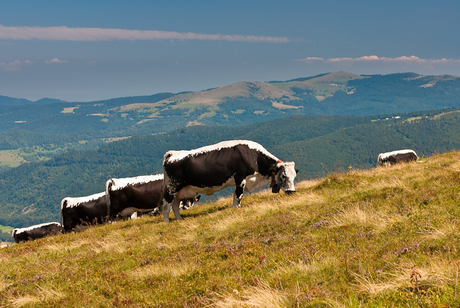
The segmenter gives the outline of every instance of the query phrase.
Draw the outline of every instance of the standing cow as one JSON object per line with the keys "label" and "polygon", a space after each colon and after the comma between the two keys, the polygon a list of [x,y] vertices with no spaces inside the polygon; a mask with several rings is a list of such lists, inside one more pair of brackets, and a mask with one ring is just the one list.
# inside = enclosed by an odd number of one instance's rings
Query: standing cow
{"label": "standing cow", "polygon": [[162,206],[164,221],[169,222],[169,213],[172,206],[176,219],[182,219],[179,210],[179,203],[181,199],[194,197],[199,193],[210,195],[229,186],[235,186],[233,197],[233,207],[239,207],[244,191],[250,192],[270,184],[273,193],[278,193],[281,188],[287,194],[295,192],[294,180],[297,172],[294,162],[283,162],[269,152],[259,144],[251,141],[240,140],[226,141],[189,151],[169,151],[165,154],[163,159],[164,179],[162,191],[163,195]]}
{"label": "standing cow", "polygon": [[99,193],[84,197],[76,197],[78,198],[68,197],[64,198],[61,202],[61,218],[65,232],[70,231],[78,225],[96,223],[101,223],[107,220],[107,206],[105,192]]}
{"label": "standing cow", "polygon": [[401,150],[384,153],[379,154],[378,157],[378,166],[386,165],[388,166],[399,163],[404,162],[416,161],[418,158],[417,154],[413,150],[407,149],[405,150]]}
{"label": "standing cow", "polygon": [[12,236],[14,239],[15,243],[25,242],[25,241],[38,239],[44,237],[58,234],[62,232],[63,228],[61,224],[57,222],[50,222],[47,223],[36,225],[25,228],[17,228],[12,231]]}
{"label": "standing cow", "polygon": [[[152,212],[155,214],[159,213],[158,203],[159,203],[161,196],[161,190],[163,179],[163,174],[156,174],[154,175],[150,175],[127,178],[115,178],[109,179],[106,183],[106,188],[105,193],[107,205],[107,212],[109,216],[114,217],[120,216],[122,218],[126,218],[137,212],[141,214],[143,213]],[[180,209],[187,209],[200,199],[198,198],[192,198],[185,200],[181,200]]]}

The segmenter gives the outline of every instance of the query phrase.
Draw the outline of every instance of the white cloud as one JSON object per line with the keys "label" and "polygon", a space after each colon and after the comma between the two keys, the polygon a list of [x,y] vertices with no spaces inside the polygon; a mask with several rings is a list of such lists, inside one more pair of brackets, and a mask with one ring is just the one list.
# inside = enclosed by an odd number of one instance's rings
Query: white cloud
{"label": "white cloud", "polygon": [[59,58],[55,58],[51,60],[48,60],[44,61],[48,64],[61,64],[66,63],[69,61],[61,60],[57,59]]}
{"label": "white cloud", "polygon": [[32,64],[32,62],[28,60],[24,61],[16,60],[15,61],[9,62],[0,62],[0,68],[5,71],[21,71],[23,66]]}
{"label": "white cloud", "polygon": [[404,56],[393,58],[383,57],[379,57],[375,55],[369,56],[364,56],[356,58],[347,57],[337,58],[332,58],[326,59],[315,57],[309,57],[302,59],[297,60],[306,63],[312,63],[312,60],[323,61],[329,63],[347,64],[360,63],[391,63],[414,64],[425,65],[448,64],[460,64],[460,59],[448,59],[444,58],[438,59],[423,59],[413,55],[408,57],[409,56]]}
{"label": "white cloud", "polygon": [[110,29],[100,28],[71,28],[63,26],[57,27],[28,27],[24,26],[18,27],[7,27],[0,25],[0,39],[27,40],[48,40],[71,41],[100,41],[123,40],[215,40],[230,41],[253,42],[286,43],[290,41],[287,37],[254,36],[211,34],[203,34],[187,32],[176,32],[166,31],[144,30]]}
{"label": "white cloud", "polygon": [[307,63],[311,63],[315,61],[324,61],[324,58],[318,57],[308,57],[300,60],[299,61]]}

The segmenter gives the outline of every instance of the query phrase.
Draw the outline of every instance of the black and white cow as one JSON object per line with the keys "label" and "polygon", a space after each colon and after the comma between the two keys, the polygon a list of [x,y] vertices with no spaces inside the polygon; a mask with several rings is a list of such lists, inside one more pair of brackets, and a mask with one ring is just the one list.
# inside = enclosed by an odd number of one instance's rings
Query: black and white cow
{"label": "black and white cow", "polygon": [[223,142],[189,151],[169,151],[165,154],[163,159],[164,179],[162,191],[163,195],[162,206],[164,221],[169,221],[169,213],[172,206],[176,219],[182,219],[179,210],[179,203],[181,199],[194,197],[199,193],[210,195],[229,186],[235,186],[233,197],[233,207],[239,207],[244,191],[250,192],[270,184],[273,193],[278,193],[281,188],[287,194],[295,192],[294,180],[297,172],[294,162],[283,162],[269,152],[259,144],[251,141],[241,140]]}
{"label": "black and white cow", "polygon": [[107,220],[107,206],[105,192],[99,193],[84,197],[67,197],[61,200],[61,218],[65,232],[69,231],[82,224],[94,224],[101,223]]}
{"label": "black and white cow", "polygon": [[17,228],[12,231],[12,236],[14,239],[15,243],[18,243],[41,238],[48,236],[55,235],[62,233],[63,229],[62,225],[57,222],[48,222],[50,223],[45,223],[32,226],[25,228]]}
{"label": "black and white cow", "polygon": [[[105,193],[107,205],[107,214],[112,217],[128,218],[136,212],[140,214],[150,212],[155,215],[159,215],[159,203],[161,196],[161,189],[163,181],[163,174],[156,174],[154,175],[150,175],[127,178],[115,178],[109,179],[106,183],[106,188]],[[198,198],[188,198],[180,201],[180,209],[187,209],[200,199]]]}
{"label": "black and white cow", "polygon": [[401,150],[384,153],[379,154],[378,159],[378,166],[386,165],[388,166],[399,163],[404,162],[416,161],[418,158],[417,154],[413,150],[407,149],[405,150]]}

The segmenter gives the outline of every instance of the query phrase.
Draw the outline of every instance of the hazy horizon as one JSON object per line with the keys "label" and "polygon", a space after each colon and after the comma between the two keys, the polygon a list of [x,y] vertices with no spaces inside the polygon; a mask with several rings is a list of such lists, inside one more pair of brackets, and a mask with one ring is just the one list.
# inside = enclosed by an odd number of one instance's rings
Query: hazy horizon
{"label": "hazy horizon", "polygon": [[44,98],[61,99],[67,101],[93,101],[121,97],[148,95],[165,92],[199,91],[227,85],[241,81],[259,81],[286,80],[339,71],[370,75],[410,72],[426,75],[460,75],[460,40],[456,39],[460,23],[458,16],[460,3],[445,0],[437,1],[393,1],[379,2],[335,0],[316,2],[258,0],[225,2],[185,1],[171,1],[158,3],[150,1],[81,1],[72,3],[46,0],[40,2],[26,0],[3,3],[0,14],[0,95],[28,99],[34,101]]}

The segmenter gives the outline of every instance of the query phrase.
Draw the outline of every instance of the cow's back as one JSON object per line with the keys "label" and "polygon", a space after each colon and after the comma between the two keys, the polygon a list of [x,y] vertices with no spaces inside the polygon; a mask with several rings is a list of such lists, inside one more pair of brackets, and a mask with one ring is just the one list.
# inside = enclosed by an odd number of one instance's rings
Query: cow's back
{"label": "cow's back", "polygon": [[114,217],[124,209],[130,207],[141,209],[152,209],[156,207],[159,202],[161,194],[161,190],[163,179],[163,174],[157,174],[159,175],[143,176],[133,178],[115,179],[110,179],[106,185],[106,193],[108,210],[108,214],[112,217]]}
{"label": "cow's back", "polygon": [[80,224],[85,223],[89,224],[96,223],[100,223],[107,219],[107,203],[104,191],[100,193],[84,197],[66,197],[61,202],[61,218],[65,232],[68,231]]}
{"label": "cow's back", "polygon": [[48,236],[59,234],[63,231],[63,227],[60,223],[54,222],[46,223],[25,228],[15,229],[13,230],[12,235],[14,239],[15,243],[18,243],[41,238]]}

